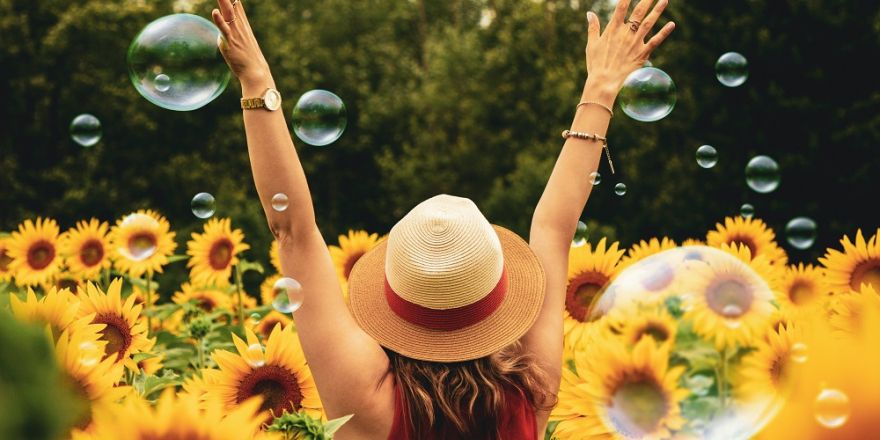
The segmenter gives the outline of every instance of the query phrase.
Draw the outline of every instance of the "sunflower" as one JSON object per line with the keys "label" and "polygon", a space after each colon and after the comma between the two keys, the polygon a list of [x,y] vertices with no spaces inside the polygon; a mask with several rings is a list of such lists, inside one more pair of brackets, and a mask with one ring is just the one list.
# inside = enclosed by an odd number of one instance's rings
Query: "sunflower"
{"label": "sunflower", "polygon": [[166,354],[163,352],[161,352],[156,355],[142,360],[137,362],[137,366],[138,370],[143,371],[147,375],[153,375],[161,371],[163,367]]}
{"label": "sunflower", "polygon": [[274,284],[283,277],[279,274],[275,274],[266,278],[261,284],[260,288],[261,304],[264,305],[271,305],[273,302],[276,295],[276,292],[274,288]]}
{"label": "sunflower", "polygon": [[33,290],[29,288],[25,300],[21,300],[15,295],[10,295],[10,303],[13,314],[19,320],[48,326],[54,340],[58,340],[61,334],[66,331],[83,335],[84,338],[93,335],[97,336],[105,328],[101,324],[92,324],[93,315],[79,317],[79,310],[80,306],[78,298],[66,289],[60,290],[53,288],[48,289],[43,297],[38,299]]}
{"label": "sunflower", "polygon": [[232,302],[230,297],[226,292],[214,287],[204,287],[198,288],[193,286],[189,283],[185,283],[181,286],[181,290],[173,296],[172,301],[176,304],[181,305],[192,301],[201,309],[208,313],[212,312],[218,309],[232,310]]}
{"label": "sunflower", "polygon": [[60,251],[65,258],[68,271],[81,279],[94,280],[99,276],[102,270],[109,269],[111,265],[109,247],[107,238],[109,226],[106,222],[100,222],[93,218],[87,222],[83,221],[78,222],[76,227],[69,230],[64,234],[59,244]]}
{"label": "sunflower", "polygon": [[12,258],[9,254],[9,239],[4,237],[0,237],[0,282],[8,281],[12,278],[12,274],[11,267]]}
{"label": "sunflower", "polygon": [[275,326],[279,324],[283,327],[292,326],[293,322],[289,317],[275,310],[272,310],[252,326],[255,333],[265,339],[267,339],[270,335]]}
{"label": "sunflower", "polygon": [[745,245],[733,242],[735,243],[722,244],[717,248],[735,257],[755,271],[768,285],[773,292],[782,292],[782,279],[785,274],[785,265],[774,265],[764,256],[756,256],[752,255],[750,248]]}
{"label": "sunflower", "polygon": [[381,240],[377,233],[370,234],[365,231],[355,231],[349,230],[348,235],[339,235],[339,246],[329,246],[329,251],[337,271],[343,293],[347,296],[347,282],[351,271],[356,263],[363,255],[374,247]]}
{"label": "sunflower", "polygon": [[787,256],[783,249],[775,242],[775,233],[762,220],[755,218],[744,218],[740,216],[725,218],[724,225],[717,223],[716,229],[707,233],[707,245],[714,247],[719,247],[723,244],[738,243],[748,247],[752,257],[764,256],[771,265],[783,265],[787,263]]}
{"label": "sunflower", "polygon": [[654,255],[663,251],[676,248],[676,243],[671,239],[663,236],[662,240],[657,238],[652,238],[648,241],[642,240],[638,243],[634,244],[627,252],[626,256],[620,260],[620,270],[621,270],[649,256]]}
{"label": "sunflower", "polygon": [[714,340],[715,345],[719,350],[735,344],[746,345],[753,338],[762,337],[768,328],[775,309],[772,303],[774,296],[767,283],[745,264],[735,260],[715,258],[708,261],[689,261],[691,276],[687,277],[682,290],[693,294],[688,296],[684,319],[692,321],[695,331],[708,340]]}
{"label": "sunflower", "polygon": [[65,289],[70,291],[75,294],[84,287],[84,283],[81,278],[66,271],[63,271],[58,274],[49,282],[42,284],[43,291],[47,291],[52,288],[59,290]]}
{"label": "sunflower", "polygon": [[261,399],[251,399],[233,408],[224,409],[218,405],[202,406],[196,396],[183,393],[177,396],[172,388],[163,392],[154,406],[144,399],[127,399],[124,403],[117,405],[106,405],[96,408],[93,425],[89,431],[77,433],[72,439],[77,440],[171,440],[188,439],[211,440],[237,440],[251,438],[274,438],[258,432],[262,421],[257,415]]}
{"label": "sunflower", "polygon": [[843,252],[833,249],[828,249],[825,256],[819,259],[826,269],[827,282],[833,293],[846,293],[850,291],[858,291],[863,283],[869,284],[876,290],[880,291],[880,238],[880,228],[878,228],[874,235],[866,242],[861,230],[857,231],[855,242],[851,242],[848,236],[844,236],[840,242],[844,248]]}
{"label": "sunflower", "polygon": [[8,255],[12,260],[9,264],[9,269],[13,273],[18,284],[30,286],[42,284],[52,279],[60,271],[62,260],[58,254],[57,242],[59,237],[59,227],[55,220],[38,218],[35,223],[29,219],[18,226],[18,231],[13,232],[8,243]]}
{"label": "sunflower", "polygon": [[623,253],[615,242],[606,248],[606,239],[602,238],[594,250],[589,243],[584,246],[570,248],[569,258],[564,319],[564,332],[567,346],[571,348],[578,347],[582,342],[583,334],[595,314],[592,309],[597,299],[617,272],[617,265]]}
{"label": "sunflower", "polygon": [[791,265],[787,267],[780,283],[780,304],[796,317],[809,315],[822,305],[828,293],[827,285],[821,269],[810,265],[801,264],[797,265]]}
{"label": "sunflower", "polygon": [[797,326],[789,325],[780,327],[775,331],[768,332],[766,340],[760,341],[756,344],[756,349],[745,356],[737,369],[734,390],[735,395],[746,401],[764,401],[776,399],[789,393],[793,384],[793,362],[806,362],[806,347],[802,341],[803,337]]}
{"label": "sunflower", "polygon": [[675,341],[677,330],[677,323],[669,314],[665,306],[661,307],[652,306],[646,307],[632,304],[625,307],[617,307],[609,313],[610,324],[623,339],[628,346],[633,346],[645,338],[652,338],[658,345],[671,344]]}
{"label": "sunflower", "polygon": [[279,252],[279,246],[278,242],[273,240],[271,245],[269,254],[270,258],[270,263],[275,269],[278,273],[282,272],[280,261]]}
{"label": "sunflower", "polygon": [[575,372],[564,368],[559,394],[559,402],[551,414],[551,420],[559,421],[552,437],[562,440],[590,437],[617,439],[639,438],[658,439],[670,438],[674,431],[680,430],[686,423],[680,412],[680,402],[688,396],[688,391],[677,386],[684,367],[669,368],[669,345],[658,346],[652,338],[644,338],[630,350],[618,344],[596,344],[591,350],[575,353]]}
{"label": "sunflower", "polygon": [[247,244],[243,243],[244,236],[240,229],[231,230],[231,223],[230,219],[213,219],[204,225],[204,234],[192,233],[192,240],[187,243],[187,254],[192,256],[186,266],[191,268],[190,274],[192,282],[202,285],[209,285],[228,286],[233,265],[238,263],[237,254],[250,248]]}
{"label": "sunflower", "polygon": [[270,413],[279,416],[285,412],[297,412],[302,410],[314,416],[321,416],[322,406],[315,384],[301,348],[298,338],[290,326],[283,329],[280,325],[276,325],[266,342],[264,350],[258,338],[251,329],[246,329],[247,343],[233,334],[233,341],[239,353],[220,350],[213,352],[213,358],[222,372],[216,378],[216,383],[208,384],[208,399],[215,399],[230,409],[255,396],[262,396],[264,400],[259,410],[268,417]]}
{"label": "sunflower", "polygon": [[682,247],[691,246],[704,246],[707,244],[703,241],[698,239],[690,238],[684,240],[681,245]]}
{"label": "sunflower", "polygon": [[80,316],[94,314],[93,323],[106,325],[101,334],[101,340],[107,342],[106,356],[125,363],[130,369],[137,371],[137,365],[131,360],[130,355],[148,351],[154,343],[147,338],[147,327],[145,322],[140,319],[141,306],[135,305],[135,296],[129,296],[123,304],[120,293],[123,281],[117,278],[110,285],[106,294],[93,284],[89,283],[85,292],[80,292]]}
{"label": "sunflower", "polygon": [[215,383],[220,371],[213,369],[203,369],[185,379],[181,386],[183,388],[178,395],[183,395],[185,394],[195,396],[201,403],[205,400],[209,383],[210,384]]}
{"label": "sunflower", "polygon": [[844,335],[851,335],[860,334],[866,326],[865,319],[865,311],[869,309],[880,311],[880,297],[877,290],[872,286],[867,284],[863,284],[861,289],[856,291],[852,291],[848,294],[836,295],[830,298],[828,305],[828,322],[835,331]]}
{"label": "sunflower", "polygon": [[[103,358],[107,343],[96,336],[81,332],[72,332],[65,330],[60,336],[55,345],[55,354],[59,365],[69,385],[77,396],[89,406],[101,402],[114,402],[133,392],[130,387],[120,387],[115,385],[122,380],[124,371],[123,366],[110,358]],[[87,426],[92,418],[90,413],[85,413],[80,416],[76,426],[80,428]]]}
{"label": "sunflower", "polygon": [[172,254],[178,245],[174,242],[175,233],[170,231],[170,225],[164,217],[151,210],[140,210],[118,220],[116,225],[111,229],[109,238],[116,269],[135,277],[139,277],[146,273],[161,273],[164,265],[168,263],[168,256]]}

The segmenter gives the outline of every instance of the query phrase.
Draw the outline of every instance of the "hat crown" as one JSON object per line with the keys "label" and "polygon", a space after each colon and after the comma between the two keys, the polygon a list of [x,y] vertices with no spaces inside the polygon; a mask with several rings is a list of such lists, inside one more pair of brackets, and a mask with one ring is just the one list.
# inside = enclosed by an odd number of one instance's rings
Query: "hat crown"
{"label": "hat crown", "polygon": [[471,200],[447,195],[440,195],[420,203],[393,227],[388,238],[385,268],[387,282],[397,295],[410,302],[430,309],[445,310],[467,306],[483,298],[495,288],[501,278],[504,266],[502,248],[496,232]]}

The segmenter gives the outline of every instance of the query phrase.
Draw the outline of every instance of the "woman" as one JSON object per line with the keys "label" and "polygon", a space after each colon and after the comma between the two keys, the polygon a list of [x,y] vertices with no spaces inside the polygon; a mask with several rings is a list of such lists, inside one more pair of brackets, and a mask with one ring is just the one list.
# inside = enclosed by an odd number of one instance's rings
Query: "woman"
{"label": "woman", "polygon": [[[446,196],[434,197],[417,206],[392,229],[388,238],[359,260],[350,275],[350,309],[346,306],[325,241],[316,225],[308,185],[283,116],[271,73],[255,38],[241,0],[218,0],[219,6],[211,15],[227,40],[220,49],[242,86],[245,130],[255,183],[272,232],[279,244],[283,273],[302,282],[305,300],[294,316],[302,344],[328,416],[356,415],[337,433],[338,439],[541,439],[561,380],[562,322],[569,246],[580,214],[590,193],[589,174],[597,169],[614,101],[626,75],[641,66],[655,48],[674,30],[670,22],[649,39],[648,34],[665,8],[668,0],[640,0],[627,20],[629,0],[621,0],[603,34],[596,14],[588,13],[587,79],[569,134],[533,218],[529,245],[510,231],[490,224],[470,200]],[[292,208],[279,213],[271,208],[271,197],[279,192],[288,195]]]}

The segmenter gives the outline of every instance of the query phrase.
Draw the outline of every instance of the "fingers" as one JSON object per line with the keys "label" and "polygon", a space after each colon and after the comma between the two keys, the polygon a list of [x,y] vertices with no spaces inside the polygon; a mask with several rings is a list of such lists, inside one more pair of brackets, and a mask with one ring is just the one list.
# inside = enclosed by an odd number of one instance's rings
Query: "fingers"
{"label": "fingers", "polygon": [[656,34],[650,39],[646,45],[646,58],[672,33],[675,27],[675,22],[669,22]]}
{"label": "fingers", "polygon": [[228,37],[231,31],[231,29],[224,19],[220,10],[214,9],[212,12],[212,18],[215,24],[220,30],[224,37]]}
{"label": "fingers", "polygon": [[234,21],[236,17],[235,16],[234,8],[233,8],[231,0],[217,0],[218,6],[220,10],[223,20],[227,23],[231,25]]}
{"label": "fingers", "polygon": [[653,2],[653,0],[641,0],[636,6],[633,11],[629,18],[629,21],[636,21],[641,22],[644,18],[647,13],[648,9]]}
{"label": "fingers", "polygon": [[600,23],[598,17],[592,12],[587,12],[588,28],[588,39],[587,46],[588,50],[599,40],[600,36]]}
{"label": "fingers", "polygon": [[611,20],[608,26],[611,27],[615,27],[620,25],[624,23],[627,12],[630,4],[630,0],[619,0],[616,7]]}
{"label": "fingers", "polygon": [[668,4],[668,0],[660,0],[655,6],[651,12],[644,20],[639,29],[639,34],[643,37],[649,33],[652,29],[664,11]]}

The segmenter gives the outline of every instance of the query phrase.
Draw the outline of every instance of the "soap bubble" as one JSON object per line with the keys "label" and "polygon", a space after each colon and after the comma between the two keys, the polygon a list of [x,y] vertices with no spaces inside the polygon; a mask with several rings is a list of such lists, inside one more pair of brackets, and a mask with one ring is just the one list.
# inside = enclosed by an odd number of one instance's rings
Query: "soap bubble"
{"label": "soap bubble", "polygon": [[699,166],[703,168],[711,168],[715,166],[718,160],[717,152],[715,148],[709,145],[702,145],[697,149],[696,154],[696,160]]}
{"label": "soap bubble", "polygon": [[619,183],[615,185],[614,191],[616,195],[621,196],[625,195],[627,191],[627,186],[623,183]]}
{"label": "soap bubble", "polygon": [[750,438],[772,419],[792,390],[794,383],[782,381],[774,387],[752,387],[753,375],[766,378],[766,368],[753,364],[764,352],[756,353],[774,330],[775,294],[765,280],[748,265],[729,253],[705,246],[688,246],[664,251],[641,259],[624,269],[590,301],[566,301],[566,308],[572,316],[582,316],[592,330],[571,341],[578,377],[597,379],[591,385],[599,392],[608,392],[602,403],[609,419],[596,419],[601,427],[626,438],[647,438],[646,426],[653,426],[673,409],[683,420],[681,425],[667,426],[670,438],[737,439]]}
{"label": "soap bubble", "polygon": [[201,219],[206,219],[212,217],[215,212],[215,198],[210,194],[202,191],[194,196],[191,202],[191,208],[194,215]]}
{"label": "soap bubble", "polygon": [[741,206],[740,211],[740,215],[745,218],[751,218],[753,217],[755,213],[755,209],[753,205],[746,203]]}
{"label": "soap bubble", "polygon": [[677,101],[676,88],[674,83],[667,73],[654,67],[643,67],[633,72],[627,77],[619,94],[622,111],[634,120],[645,122],[653,122],[662,119],[671,113]]}
{"label": "soap bubble", "polygon": [[760,155],[751,159],[748,163],[745,171],[747,184],[753,190],[760,193],[769,193],[775,190],[778,186],[780,182],[780,176],[779,167],[776,161],[768,156]]}
{"label": "soap bubble", "polygon": [[820,391],[814,403],[814,408],[816,420],[824,427],[833,429],[843,426],[848,419],[851,411],[849,399],[845,393],[836,389],[827,388]]}
{"label": "soap bubble", "polygon": [[577,227],[575,233],[571,246],[572,247],[579,247],[583,246],[587,243],[588,239],[588,226],[582,221],[578,221]]}
{"label": "soap bubble", "polygon": [[273,286],[273,293],[274,297],[272,305],[274,309],[282,313],[292,313],[298,310],[302,305],[304,297],[302,288],[299,282],[291,278],[284,277],[277,280]]}
{"label": "soap bubble", "polygon": [[102,137],[102,127],[99,119],[91,114],[80,114],[73,119],[69,127],[71,138],[78,144],[83,147],[91,147],[98,143]]}
{"label": "soap bubble", "polygon": [[146,26],[130,45],[127,58],[129,76],[136,89],[143,97],[162,108],[178,111],[191,111],[207,105],[224,91],[230,78],[230,72],[219,51],[218,44],[221,40],[221,34],[214,24],[199,16],[188,14],[174,14],[157,19]]}
{"label": "soap bubble", "polygon": [[808,349],[805,343],[800,342],[796,342],[791,346],[790,351],[790,356],[793,361],[799,363],[805,363],[808,359]]}
{"label": "soap bubble", "polygon": [[592,172],[589,177],[590,178],[590,182],[593,186],[597,186],[601,183],[602,177],[600,173],[596,171],[597,172]]}
{"label": "soap bubble", "polygon": [[155,232],[161,228],[158,221],[149,215],[138,213],[134,213],[124,217],[119,228],[135,229],[142,232],[136,232],[130,236],[126,243],[117,248],[118,253],[126,259],[134,261],[143,261],[148,259],[156,253],[158,244]]}
{"label": "soap bubble", "polygon": [[288,208],[289,204],[289,199],[287,195],[282,193],[277,193],[272,197],[271,201],[271,205],[274,210],[278,212],[283,212]]}
{"label": "soap bubble", "polygon": [[302,95],[294,107],[292,121],[295,134],[306,143],[315,146],[326,146],[338,140],[342,135],[347,125],[346,108],[342,100],[336,95],[329,91],[317,89],[309,91]]}
{"label": "soap bubble", "polygon": [[259,343],[255,343],[248,346],[243,356],[246,362],[253,368],[257,368],[261,367],[265,365],[264,350],[263,346]]}
{"label": "soap bubble", "polygon": [[748,62],[744,56],[736,52],[728,52],[719,57],[716,63],[716,75],[719,81],[724,85],[728,87],[737,87],[745,83],[748,77]]}
{"label": "soap bubble", "polygon": [[785,227],[785,233],[788,243],[796,249],[805,250],[810,248],[814,243],[817,236],[817,225],[815,221],[806,217],[797,217],[790,220]]}

